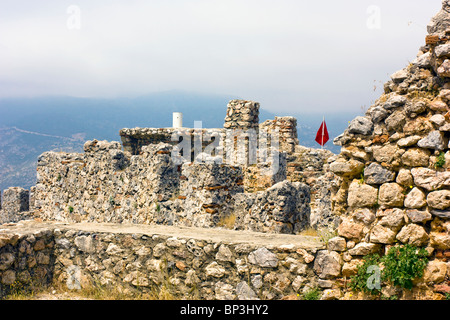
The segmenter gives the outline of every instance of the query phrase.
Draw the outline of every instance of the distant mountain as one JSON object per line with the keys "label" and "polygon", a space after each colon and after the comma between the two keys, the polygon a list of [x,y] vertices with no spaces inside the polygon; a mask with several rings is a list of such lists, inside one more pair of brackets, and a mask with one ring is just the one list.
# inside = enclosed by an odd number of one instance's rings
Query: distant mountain
{"label": "distant mountain", "polygon": [[[12,186],[21,186],[27,188],[35,184],[36,174],[36,160],[41,153],[51,150],[71,152],[82,152],[84,141],[93,139],[115,141],[120,141],[119,130],[126,127],[168,127],[172,125],[172,112],[183,112],[183,124],[187,127],[193,126],[194,122],[200,120],[205,128],[222,127],[228,101],[239,97],[220,95],[206,95],[172,91],[134,98],[102,99],[63,97],[18,98],[0,100],[0,191]],[[279,116],[291,115],[297,118],[300,144],[310,147],[321,147],[313,140],[322,120],[322,114],[279,114]],[[344,131],[354,114],[333,114],[326,117],[330,138],[326,148],[337,154],[340,148],[332,144],[332,139]],[[276,115],[261,108],[260,113],[260,122],[272,118]]]}

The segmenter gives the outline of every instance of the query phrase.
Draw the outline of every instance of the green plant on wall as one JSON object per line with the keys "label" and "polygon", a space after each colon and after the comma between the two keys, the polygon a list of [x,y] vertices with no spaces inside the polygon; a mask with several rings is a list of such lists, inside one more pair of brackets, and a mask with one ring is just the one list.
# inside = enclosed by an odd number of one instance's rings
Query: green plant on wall
{"label": "green plant on wall", "polygon": [[352,277],[349,286],[353,291],[361,291],[365,293],[374,295],[380,293],[380,288],[375,286],[368,285],[369,282],[372,275],[369,268],[373,266],[379,266],[381,259],[378,254],[371,254],[373,255],[368,255],[363,258],[363,265],[358,266],[356,275]]}
{"label": "green plant on wall", "polygon": [[413,280],[417,278],[422,278],[424,270],[428,262],[428,253],[424,248],[418,249],[414,246],[408,244],[403,246],[397,246],[391,247],[386,255],[382,258],[382,262],[384,265],[384,269],[382,275],[382,280],[390,281],[393,285],[410,290],[413,286]]}
{"label": "green plant on wall", "polygon": [[440,153],[436,160],[435,164],[435,168],[442,168],[445,164],[446,160],[445,159],[445,154],[444,152],[440,152]]}
{"label": "green plant on wall", "polygon": [[419,249],[411,245],[407,244],[402,246],[397,246],[391,247],[386,255],[381,257],[377,254],[368,255],[363,258],[364,262],[357,269],[357,274],[351,277],[349,287],[354,291],[361,291],[369,294],[376,295],[381,293],[381,285],[374,286],[373,281],[374,275],[373,270],[379,270],[379,283],[388,283],[401,288],[408,289],[412,289],[414,280],[423,276],[424,270],[428,262],[428,252],[423,248]]}
{"label": "green plant on wall", "polygon": [[74,209],[72,206],[68,206],[68,209],[69,213],[73,213]]}

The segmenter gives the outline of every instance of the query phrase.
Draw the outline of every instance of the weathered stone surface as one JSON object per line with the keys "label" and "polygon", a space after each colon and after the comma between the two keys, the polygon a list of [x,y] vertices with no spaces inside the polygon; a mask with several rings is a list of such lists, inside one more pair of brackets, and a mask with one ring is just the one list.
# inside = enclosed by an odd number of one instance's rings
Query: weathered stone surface
{"label": "weathered stone surface", "polygon": [[395,238],[397,233],[391,229],[387,227],[383,227],[382,225],[376,225],[372,230],[370,234],[370,241],[374,243],[389,244],[391,244],[395,242]]}
{"label": "weathered stone surface", "polygon": [[443,219],[450,219],[450,210],[432,210],[429,212],[433,215]]}
{"label": "weathered stone surface", "polygon": [[16,279],[16,272],[13,270],[7,270],[2,274],[1,283],[5,285],[13,285]]}
{"label": "weathered stone surface", "polygon": [[314,270],[319,277],[323,279],[331,279],[336,277],[340,275],[342,261],[340,255],[336,251],[320,250],[317,254],[314,264]]}
{"label": "weathered stone surface", "polygon": [[393,181],[395,177],[395,173],[382,167],[382,166],[376,163],[371,163],[369,166],[364,169],[364,179],[366,183],[371,184],[382,184],[384,183]]}
{"label": "weathered stone surface", "polygon": [[445,278],[447,270],[447,265],[444,261],[438,261],[434,260],[436,261],[430,261],[425,269],[424,274],[424,281],[428,283],[429,282],[435,283],[437,284],[443,282]]}
{"label": "weathered stone surface", "polygon": [[438,112],[444,112],[448,110],[448,108],[447,104],[443,101],[439,99],[436,99],[429,104],[429,108],[433,111]]}
{"label": "weathered stone surface", "polygon": [[396,238],[400,241],[404,243],[408,243],[412,245],[419,246],[423,246],[429,239],[429,237],[427,233],[423,227],[415,224],[409,224],[405,226],[401,229],[401,231],[397,234]]}
{"label": "weathered stone surface", "polygon": [[341,290],[337,288],[335,289],[328,289],[324,290],[320,299],[321,300],[337,300],[341,298],[342,294]]}
{"label": "weathered stone surface", "polygon": [[362,238],[363,234],[364,226],[360,224],[352,222],[349,218],[344,218],[342,222],[340,224],[338,228],[338,235],[347,239],[354,239],[359,241]]}
{"label": "weathered stone surface", "polygon": [[407,208],[414,209],[418,209],[424,207],[427,203],[425,194],[418,188],[414,187],[407,195],[404,202],[404,206]]}
{"label": "weathered stone surface", "polygon": [[233,255],[231,251],[228,246],[222,244],[219,248],[219,249],[216,255],[216,260],[221,261],[227,261],[231,262],[234,261]]}
{"label": "weathered stone surface", "polygon": [[236,292],[232,285],[227,283],[221,282],[222,281],[215,283],[215,298],[218,300],[234,300],[236,296]]}
{"label": "weathered stone surface", "polygon": [[413,185],[414,181],[413,182],[413,177],[409,169],[401,169],[400,170],[397,175],[396,182],[400,185],[409,187]]}
{"label": "weathered stone surface", "polygon": [[357,274],[358,265],[359,266],[363,263],[359,260],[355,259],[352,260],[348,262],[345,262],[342,268],[342,276],[345,277],[349,278],[352,276]]}
{"label": "weathered stone surface", "polygon": [[379,190],[379,201],[378,201],[380,205],[388,207],[399,207],[403,206],[404,199],[403,188],[399,185],[396,183],[388,183],[381,185],[381,186]]}
{"label": "weathered stone surface", "polygon": [[429,191],[432,191],[441,188],[441,187],[450,185],[450,172],[438,172],[434,170],[427,168],[414,168],[410,170],[413,177],[414,182],[417,186],[421,187]]}
{"label": "weathered stone surface", "polygon": [[427,211],[415,210],[406,210],[406,214],[412,223],[424,223],[432,219],[432,215]]}
{"label": "weathered stone surface", "polygon": [[386,127],[388,131],[399,131],[401,132],[403,127],[406,122],[405,118],[405,114],[403,110],[398,110],[394,112],[385,120]]}
{"label": "weathered stone surface", "polygon": [[448,233],[440,232],[431,232],[430,235],[430,245],[433,247],[444,250],[450,249],[450,236]]}
{"label": "weathered stone surface", "polygon": [[362,243],[355,244],[357,245],[353,248],[347,251],[350,255],[355,256],[363,256],[377,252],[380,250],[380,245],[372,243],[360,242]]}
{"label": "weathered stone surface", "polygon": [[439,45],[434,48],[435,53],[437,57],[442,57],[449,56],[450,54],[450,44],[448,43],[440,45]]}
{"label": "weathered stone surface", "polygon": [[417,145],[422,148],[426,148],[438,150],[443,150],[446,146],[446,142],[444,138],[444,134],[438,130],[437,130],[430,132],[426,137],[418,141]]}
{"label": "weathered stone surface", "polygon": [[405,166],[414,167],[419,167],[428,166],[429,161],[430,153],[428,150],[417,148],[413,148],[408,150],[403,154],[401,158],[402,162]]}
{"label": "weathered stone surface", "polygon": [[443,63],[438,67],[437,72],[439,76],[444,77],[450,77],[450,61],[449,59],[445,59]]}
{"label": "weathered stone surface", "polygon": [[245,281],[241,281],[236,287],[236,291],[237,297],[239,300],[259,300],[256,294]]}
{"label": "weathered stone surface", "polygon": [[450,190],[440,190],[438,191],[430,192],[427,197],[427,202],[430,207],[436,209],[442,210],[446,209],[450,207]]}
{"label": "weathered stone surface", "polygon": [[214,261],[209,264],[209,265],[205,267],[206,275],[209,276],[217,278],[220,278],[224,276],[226,272],[225,268],[217,263],[218,262]]}
{"label": "weathered stone surface", "polygon": [[420,139],[421,141],[421,136],[420,136],[412,135],[414,136],[409,136],[398,140],[396,144],[400,147],[407,147],[415,145]]}
{"label": "weathered stone surface", "polygon": [[352,159],[348,161],[346,161],[343,159],[338,159],[338,160],[330,164],[330,168],[331,172],[336,173],[334,174],[351,177],[357,176],[361,173],[364,168],[364,163],[360,161]]}
{"label": "weathered stone surface", "polygon": [[348,128],[349,132],[349,133],[367,135],[371,134],[373,130],[373,124],[371,120],[369,118],[360,116],[361,117],[357,117],[351,121]]}
{"label": "weathered stone surface", "polygon": [[367,113],[370,116],[373,123],[378,123],[382,121],[388,117],[389,113],[386,109],[380,106],[376,106],[374,107],[369,109]]}
{"label": "weathered stone surface", "polygon": [[443,126],[446,122],[446,120],[444,116],[440,114],[436,114],[431,117],[430,118],[430,123],[431,121],[434,125],[435,124],[440,127],[441,126]]}
{"label": "weathered stone surface", "polygon": [[257,265],[261,267],[266,267],[275,268],[278,264],[278,259],[274,253],[270,252],[267,248],[263,247],[258,249],[254,251],[249,254],[249,262],[253,264]]}
{"label": "weathered stone surface", "polygon": [[421,68],[430,68],[431,66],[431,56],[430,52],[426,52],[428,53],[425,53],[416,58],[412,63],[417,66]]}
{"label": "weathered stone surface", "polygon": [[378,198],[378,189],[366,184],[361,184],[360,181],[355,179],[350,185],[348,192],[348,206],[357,208],[366,207],[370,207],[374,206],[377,202]]}
{"label": "weathered stone surface", "polygon": [[83,236],[76,237],[74,240],[75,245],[77,246],[79,250],[89,253],[91,253],[95,252],[95,247],[93,238],[91,236],[87,236],[81,235]]}
{"label": "weathered stone surface", "polygon": [[399,152],[399,148],[394,144],[388,144],[381,147],[373,147],[373,156],[376,161],[380,163],[390,163],[398,156],[400,156]]}
{"label": "weathered stone surface", "polygon": [[336,237],[329,239],[327,245],[327,249],[330,251],[345,251],[346,249],[346,241],[344,238],[340,237]]}
{"label": "weathered stone surface", "polygon": [[391,79],[395,82],[401,82],[405,80],[408,76],[408,71],[405,69],[401,69],[403,70],[400,70],[391,75]]}
{"label": "weathered stone surface", "polygon": [[388,209],[381,212],[380,212],[379,216],[381,216],[381,218],[379,222],[378,221],[379,225],[384,226],[390,228],[394,230],[398,230],[404,223],[404,212],[403,210],[398,208],[393,208],[395,209]]}
{"label": "weathered stone surface", "polygon": [[358,209],[354,212],[352,216],[355,221],[366,225],[370,225],[376,218],[376,216],[372,209],[364,208],[360,209]]}

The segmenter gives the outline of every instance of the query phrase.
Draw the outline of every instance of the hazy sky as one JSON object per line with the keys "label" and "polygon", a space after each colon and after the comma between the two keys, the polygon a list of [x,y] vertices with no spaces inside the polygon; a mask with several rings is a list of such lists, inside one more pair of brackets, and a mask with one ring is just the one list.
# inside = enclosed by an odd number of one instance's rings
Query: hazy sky
{"label": "hazy sky", "polygon": [[423,45],[428,21],[441,9],[441,0],[325,0],[321,1],[283,0],[98,0],[12,1],[0,0],[0,97],[48,95],[67,95],[81,97],[137,96],[159,91],[180,90],[207,93],[230,94],[230,99],[237,97],[259,101],[264,109],[277,112],[356,111],[369,106],[380,93],[383,84],[392,73],[404,67],[415,58],[419,47]]}

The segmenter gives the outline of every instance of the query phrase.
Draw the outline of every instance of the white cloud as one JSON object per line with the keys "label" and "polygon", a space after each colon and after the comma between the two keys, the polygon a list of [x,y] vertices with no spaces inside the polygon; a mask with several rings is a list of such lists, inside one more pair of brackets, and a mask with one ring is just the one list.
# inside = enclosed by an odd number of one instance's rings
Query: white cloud
{"label": "white cloud", "polygon": [[[263,107],[275,110],[309,110],[318,108],[356,110],[374,99],[373,81],[387,81],[387,75],[405,66],[423,43],[428,21],[440,8],[440,0],[410,0],[346,1],[244,0],[146,1],[142,0],[92,1],[23,1],[19,3],[0,1],[0,96],[49,94],[87,96],[137,95],[155,91],[177,89],[201,92],[229,93],[246,98],[260,101]],[[380,7],[381,27],[378,31],[366,28],[367,9],[371,4]],[[77,5],[81,11],[81,30],[68,30],[67,25],[69,5]]]}

